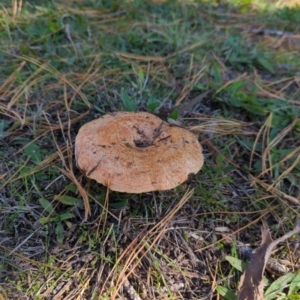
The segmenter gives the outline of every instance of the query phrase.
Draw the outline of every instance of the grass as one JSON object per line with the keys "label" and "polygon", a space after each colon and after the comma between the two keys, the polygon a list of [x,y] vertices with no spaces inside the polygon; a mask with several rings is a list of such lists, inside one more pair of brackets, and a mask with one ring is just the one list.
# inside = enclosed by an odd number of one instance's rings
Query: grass
{"label": "grass", "polygon": [[[226,256],[248,261],[247,251],[256,248],[260,241],[261,220],[267,220],[275,239],[290,230],[299,216],[300,144],[299,87],[300,9],[290,1],[268,3],[264,1],[82,1],[49,1],[42,4],[38,1],[15,1],[4,1],[0,8],[0,233],[0,298],[11,299],[218,299],[234,299],[241,273],[227,261]],[[205,165],[198,174],[174,190],[135,195],[111,192],[85,177],[74,163],[74,139],[81,125],[104,114],[119,110],[147,110],[167,119],[170,115],[198,135],[204,149]],[[299,235],[277,248],[272,257],[288,271],[296,274],[299,269]],[[293,289],[280,291],[282,297],[299,297],[299,286],[293,282]],[[285,274],[270,268],[266,274],[270,284]]]}

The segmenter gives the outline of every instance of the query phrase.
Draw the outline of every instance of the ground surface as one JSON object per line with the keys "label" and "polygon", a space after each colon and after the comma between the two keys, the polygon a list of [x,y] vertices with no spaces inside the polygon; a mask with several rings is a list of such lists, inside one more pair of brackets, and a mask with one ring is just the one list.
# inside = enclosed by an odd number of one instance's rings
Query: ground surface
{"label": "ground surface", "polygon": [[[267,222],[275,239],[292,229],[300,213],[299,201],[300,153],[299,135],[300,131],[300,8],[294,7],[295,1],[276,2],[269,6],[265,1],[232,1],[240,5],[224,1],[106,1],[50,1],[6,1],[0,7],[0,299],[234,299],[241,274],[238,266],[241,260],[246,263],[260,242],[262,219]],[[140,110],[152,112],[164,119],[186,128],[197,134],[204,150],[205,162],[202,170],[174,190],[141,194],[108,193],[106,188],[85,177],[75,164],[74,139],[81,125],[104,114],[121,110],[128,111]],[[268,280],[267,286],[290,273],[296,274],[300,264],[299,236],[295,236],[277,247],[273,253],[265,275]],[[286,280],[269,299],[299,299],[299,282]]]}

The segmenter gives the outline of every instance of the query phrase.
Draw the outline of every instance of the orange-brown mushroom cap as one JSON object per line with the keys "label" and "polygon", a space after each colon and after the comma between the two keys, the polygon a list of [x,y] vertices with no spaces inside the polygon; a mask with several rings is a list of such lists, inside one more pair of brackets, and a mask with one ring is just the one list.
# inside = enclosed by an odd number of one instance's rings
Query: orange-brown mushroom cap
{"label": "orange-brown mushroom cap", "polygon": [[145,112],[120,112],[113,114],[108,114],[88,123],[81,127],[75,141],[75,154],[77,165],[91,178],[115,191],[131,193],[137,193],[172,189],[188,179],[188,175],[192,173],[196,174],[202,167],[204,160],[201,146],[196,136],[183,128],[171,126],[156,116]]}

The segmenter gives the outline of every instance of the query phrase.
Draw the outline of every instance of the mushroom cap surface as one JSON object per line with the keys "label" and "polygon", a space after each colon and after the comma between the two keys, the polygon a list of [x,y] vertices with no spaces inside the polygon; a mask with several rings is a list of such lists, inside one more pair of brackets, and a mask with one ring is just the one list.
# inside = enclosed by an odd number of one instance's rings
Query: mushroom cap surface
{"label": "mushroom cap surface", "polygon": [[115,191],[131,193],[139,193],[160,190],[166,190],[174,188],[188,179],[190,173],[196,174],[202,167],[204,160],[200,143],[194,134],[180,127],[172,126],[158,117],[146,112],[120,112],[112,114],[107,114],[82,126],[75,140],[75,154],[77,165],[91,178]]}

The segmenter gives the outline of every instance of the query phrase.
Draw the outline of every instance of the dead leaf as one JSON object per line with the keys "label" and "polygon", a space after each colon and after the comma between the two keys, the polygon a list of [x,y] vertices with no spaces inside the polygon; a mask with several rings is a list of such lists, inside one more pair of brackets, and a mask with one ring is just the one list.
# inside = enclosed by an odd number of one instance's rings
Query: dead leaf
{"label": "dead leaf", "polygon": [[246,270],[242,276],[238,289],[238,300],[263,300],[263,288],[264,290],[263,276],[265,269],[267,263],[270,257],[272,251],[277,244],[285,240],[295,234],[300,232],[300,221],[299,219],[294,229],[283,236],[272,242],[270,231],[266,223],[263,223],[262,234],[262,240],[261,245],[250,261],[249,265]]}
{"label": "dead leaf", "polygon": [[193,107],[194,106],[199,102],[200,102],[205,98],[208,96],[211,91],[212,90],[210,90],[203,92],[204,93],[198,95],[190,100],[181,104],[174,106],[177,107],[179,112],[180,116],[182,116],[187,112],[191,112]]}
{"label": "dead leaf", "polygon": [[[0,180],[1,180],[8,174],[6,173],[2,174],[0,174]],[[0,299],[1,300],[1,297]]]}

